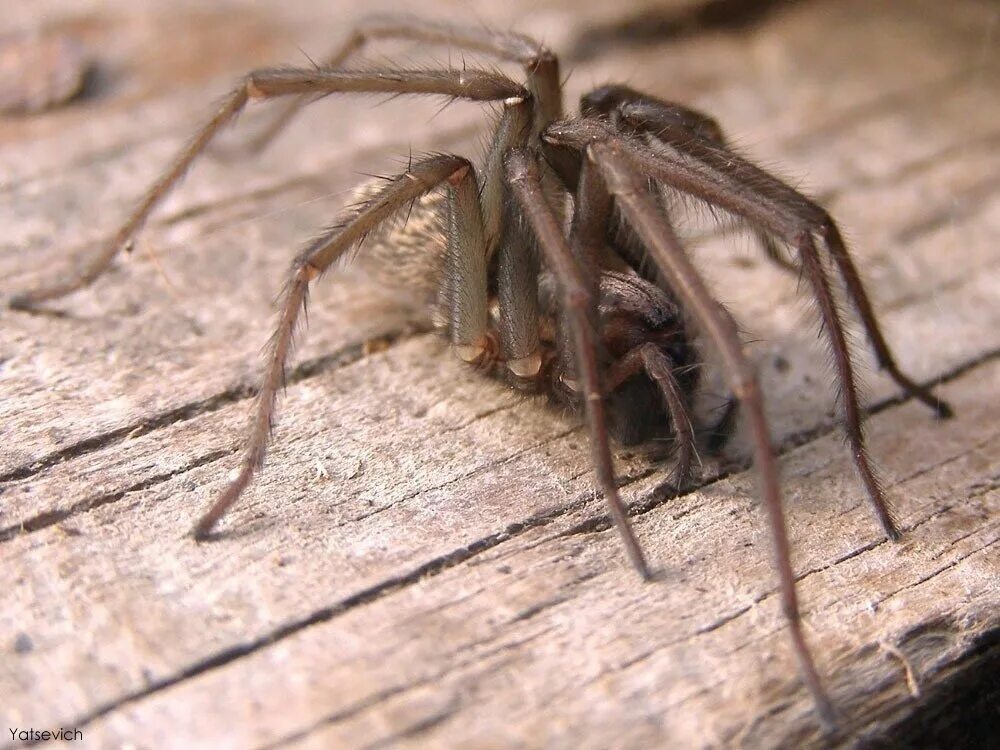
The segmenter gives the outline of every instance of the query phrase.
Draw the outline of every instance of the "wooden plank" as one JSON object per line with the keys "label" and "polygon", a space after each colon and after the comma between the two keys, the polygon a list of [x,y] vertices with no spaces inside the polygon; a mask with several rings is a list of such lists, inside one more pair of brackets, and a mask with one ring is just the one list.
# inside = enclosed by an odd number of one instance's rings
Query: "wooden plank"
{"label": "wooden plank", "polygon": [[[584,533],[604,511],[593,498],[585,437],[575,423],[461,370],[433,337],[406,333],[406,319],[362,280],[320,288],[297,382],[290,388],[270,467],[229,522],[236,533],[202,547],[180,538],[233,466],[271,299],[291,249],[329,218],[359,170],[383,169],[408,146],[466,149],[478,109],[457,107],[400,135],[397,120],[413,121],[412,106],[339,102],[311,115],[258,163],[202,164],[145,235],[178,292],[169,293],[153,263],[141,257],[58,307],[60,317],[3,313],[0,474],[0,585],[11,594],[0,620],[0,642],[13,653],[0,672],[0,722],[12,726],[83,725],[87,745],[212,746],[419,744],[580,745],[744,742],[748,747],[817,742],[811,709],[791,667],[749,476],[712,481],[720,467],[707,466],[703,488],[667,502],[656,490],[670,470],[618,451],[628,499],[645,509],[639,529],[668,580],[649,588],[632,579],[612,533]],[[890,3],[805,3],[739,32],[695,34],[660,46],[633,48],[624,39],[574,69],[570,96],[603,79],[622,79],[710,109],[753,154],[807,180],[850,232],[901,360],[921,379],[947,378],[950,395],[966,409],[954,423],[936,424],[911,405],[893,406],[894,387],[872,375],[873,441],[912,534],[903,546],[880,545],[833,429],[827,373],[790,282],[750,256],[744,240],[707,236],[696,249],[721,294],[755,336],[776,436],[786,448],[808,441],[785,461],[798,564],[811,632],[852,731],[873,733],[939,701],[937,687],[996,632],[995,441],[991,425],[998,323],[996,99],[997,65],[982,36],[996,11],[971,0],[945,18],[928,1],[905,13]],[[2,131],[4,246],[0,250],[4,293],[104,236],[189,130],[193,118],[234,73],[301,37],[313,51],[353,14],[300,2],[246,12],[231,39],[257,32],[253,46],[221,45],[221,58],[201,68],[198,43],[180,50],[192,63],[177,89],[149,73],[163,46],[142,57],[143,36],[162,28],[163,6],[106,8],[146,22],[103,26],[125,34],[114,60],[139,59],[121,91]],[[570,4],[530,14],[514,4],[495,23],[513,22],[569,47],[584,27],[615,22],[606,7],[589,22]],[[908,701],[896,652],[904,654],[924,697]],[[396,342],[384,353],[365,357],[365,341],[387,335]],[[173,13],[176,24],[205,18]]]}

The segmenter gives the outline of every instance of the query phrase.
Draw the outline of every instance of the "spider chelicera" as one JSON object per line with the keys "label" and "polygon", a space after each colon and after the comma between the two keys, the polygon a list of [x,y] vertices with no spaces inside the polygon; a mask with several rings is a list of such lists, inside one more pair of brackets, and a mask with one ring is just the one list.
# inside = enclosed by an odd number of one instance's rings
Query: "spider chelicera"
{"label": "spider chelicera", "polygon": [[[586,415],[599,483],[633,565],[645,579],[651,575],[616,488],[608,436],[628,444],[671,436],[677,447],[677,481],[685,482],[700,434],[724,435],[733,421],[733,407],[707,431],[696,426],[691,403],[698,386],[698,360],[691,327],[718,349],[728,384],[749,428],[780,581],[781,599],[803,678],[825,723],[833,723],[833,711],[802,633],[775,459],[756,371],[745,354],[733,319],[709,292],[672,226],[670,197],[681,193],[738,218],[760,235],[766,255],[807,279],[833,353],[848,443],[876,517],[888,538],[900,536],[866,448],[853,362],[828,274],[835,268],[881,366],[910,395],[947,417],[951,408],[900,371],[879,328],[870,302],[836,224],[820,206],[733,152],[711,117],[622,86],[603,86],[583,95],[578,117],[564,117],[557,57],[525,35],[395,17],[365,20],[321,67],[255,70],[245,76],[216,113],[150,189],[118,233],[80,273],[16,296],[11,305],[25,307],[70,293],[94,281],[143,226],[149,215],[219,132],[254,99],[294,97],[257,145],[267,142],[311,99],[335,93],[427,94],[495,104],[500,111],[484,161],[479,168],[463,156],[438,154],[413,161],[401,175],[364,187],[360,200],[337,224],[309,243],[292,261],[240,472],[193,528],[194,537],[204,539],[261,468],[294,332],[312,281],[368,239],[385,275],[424,291],[457,356],[521,389],[541,391]],[[475,51],[524,65],[525,83],[487,69],[346,69],[343,64],[369,41],[380,38],[405,39]],[[424,233],[393,229],[395,219],[412,211]]]}

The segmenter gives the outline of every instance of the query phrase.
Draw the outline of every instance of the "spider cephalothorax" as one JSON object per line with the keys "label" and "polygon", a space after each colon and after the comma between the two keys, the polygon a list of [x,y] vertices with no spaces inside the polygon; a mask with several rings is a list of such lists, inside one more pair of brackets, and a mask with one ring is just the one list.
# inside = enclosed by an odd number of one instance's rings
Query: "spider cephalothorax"
{"label": "spider cephalothorax", "polygon": [[[731,151],[713,118],[622,86],[603,86],[583,96],[579,116],[564,118],[558,62],[553,54],[526,36],[401,18],[376,18],[363,22],[322,68],[257,70],[246,75],[215,114],[152,187],[118,233],[80,274],[19,295],[12,304],[23,307],[72,292],[97,278],[216,135],[254,99],[294,96],[293,103],[264,136],[266,142],[307,100],[334,93],[428,94],[492,103],[501,108],[488,150],[479,167],[460,155],[434,155],[413,161],[401,175],[364,187],[357,205],[300,252],[291,265],[240,473],[194,527],[195,538],[204,539],[261,467],[293,335],[312,281],[360,245],[363,259],[376,264],[382,278],[420,293],[459,357],[520,387],[541,390],[587,416],[597,477],[633,564],[645,578],[650,573],[616,489],[608,434],[627,444],[671,436],[677,445],[679,481],[687,475],[699,433],[692,411],[699,361],[692,331],[715,350],[750,434],[778,569],[782,604],[804,679],[824,720],[834,715],[803,636],[781,504],[778,474],[755,368],[746,356],[731,315],[711,295],[674,231],[672,198],[682,194],[736,217],[760,236],[767,256],[802,275],[816,302],[834,357],[848,441],[877,518],[890,539],[899,534],[866,449],[851,354],[829,272],[835,268],[880,364],[907,393],[947,417],[950,408],[899,370],[880,331],[862,283],[835,223],[820,206]],[[524,84],[488,69],[347,69],[346,60],[375,38],[410,39],[476,51],[524,66]],[[711,432],[724,434],[733,414],[731,407]],[[409,231],[392,222],[415,208]]]}

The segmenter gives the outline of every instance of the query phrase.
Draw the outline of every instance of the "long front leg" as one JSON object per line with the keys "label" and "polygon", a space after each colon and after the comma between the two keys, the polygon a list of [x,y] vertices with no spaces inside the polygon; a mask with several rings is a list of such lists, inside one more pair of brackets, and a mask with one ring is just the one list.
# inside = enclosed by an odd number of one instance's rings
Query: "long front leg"
{"label": "long front leg", "polygon": [[163,174],[144,195],[137,207],[110,241],[81,270],[14,296],[10,301],[11,307],[26,308],[46,300],[60,297],[87,286],[103,273],[117,254],[131,243],[154,209],[180,180],[197,157],[202,154],[223,127],[237,117],[251,99],[265,99],[300,94],[362,93],[431,94],[477,101],[524,100],[529,94],[524,88],[499,73],[475,70],[456,71],[444,70],[333,71],[309,69],[268,69],[250,72],[229,95],[216,113],[197,133],[192,141],[186,145]]}

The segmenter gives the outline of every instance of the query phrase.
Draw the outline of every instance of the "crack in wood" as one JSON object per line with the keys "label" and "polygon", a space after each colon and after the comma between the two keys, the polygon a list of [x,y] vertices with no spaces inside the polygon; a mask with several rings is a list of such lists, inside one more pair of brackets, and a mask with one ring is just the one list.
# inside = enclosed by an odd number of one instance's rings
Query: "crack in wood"
{"label": "crack in wood", "polygon": [[[874,540],[842,556],[829,564],[813,568],[796,575],[795,579],[798,584],[812,576],[834,568],[838,565],[863,555],[884,545],[893,543],[883,537]],[[937,509],[902,529],[903,533],[907,535],[953,509],[950,504]],[[754,599],[748,610],[781,592],[776,588],[765,592]],[[743,611],[732,617],[724,618],[723,624],[737,618]],[[892,596],[891,595],[879,600],[879,604]],[[975,533],[980,532],[984,529],[978,528]]]}
{"label": "crack in wood", "polygon": [[936,559],[943,557],[952,548],[963,541],[985,529],[990,529],[997,528],[996,524],[971,530],[970,531],[949,541],[948,550],[943,550],[931,558]]}
{"label": "crack in wood", "polygon": [[978,211],[992,198],[997,195],[997,188],[1000,184],[1000,177],[995,176],[978,182],[959,192],[953,194],[945,207],[938,207],[928,216],[922,217],[919,221],[904,227],[896,232],[894,241],[906,245],[949,224],[976,216]]}
{"label": "crack in wood", "polygon": [[1000,130],[969,139],[960,139],[922,157],[902,164],[900,168],[881,173],[866,175],[859,175],[845,182],[817,192],[813,196],[821,205],[829,205],[858,189],[903,184],[908,180],[924,176],[928,172],[949,165],[952,158],[987,157],[995,153],[996,147],[1000,145]]}
{"label": "crack in wood", "polygon": [[807,151],[828,145],[824,139],[883,115],[905,113],[908,107],[925,108],[929,100],[938,101],[959,91],[961,84],[975,81],[975,75],[982,70],[979,65],[963,65],[942,76],[915,86],[902,87],[894,91],[880,92],[877,97],[867,100],[840,112],[834,117],[810,129],[805,129],[781,141],[783,148],[794,151]]}
{"label": "crack in wood", "polygon": [[[1000,542],[1000,536],[993,539],[984,545],[964,555],[933,571],[920,579],[898,589],[880,599],[879,604],[886,602],[893,598],[904,591],[917,587],[943,573],[972,556],[989,548]],[[977,533],[997,527],[997,524],[984,528],[977,529]]]}
{"label": "crack in wood", "polygon": [[437,491],[462,481],[472,478],[490,470],[503,466],[526,454],[533,452],[541,448],[582,429],[580,425],[573,427],[550,436],[544,440],[521,449],[497,461],[490,461],[467,472],[439,484],[421,489],[406,495],[386,505],[380,507],[368,513],[353,517],[332,527],[336,528],[359,522],[380,514],[392,508],[428,493]]}
{"label": "crack in wood", "polygon": [[935,286],[929,290],[901,295],[887,304],[881,306],[882,315],[903,309],[913,304],[923,302],[929,296],[934,296],[955,291],[968,284],[974,283],[985,273],[996,269],[1000,263],[991,260],[984,263],[970,265],[960,274]]}
{"label": "crack in wood", "polygon": [[76,515],[94,510],[105,505],[119,501],[129,494],[150,488],[163,483],[194,469],[207,465],[232,454],[235,450],[217,450],[209,453],[168,472],[152,476],[115,492],[89,497],[77,502],[66,508],[44,511],[7,528],[0,528],[0,543],[6,542],[16,537],[50,527]]}
{"label": "crack in wood", "polygon": [[993,433],[958,453],[954,454],[895,479],[891,483],[886,485],[887,489],[898,486],[910,481],[915,478],[925,475],[937,469],[959,460],[995,441],[1000,437],[1000,432]]}
{"label": "crack in wood", "polygon": [[[217,394],[167,410],[124,426],[83,440],[47,455],[33,462],[14,469],[0,476],[0,483],[19,481],[35,477],[56,464],[114,445],[124,440],[141,436],[161,428],[185,422],[205,414],[215,412],[230,404],[255,397],[258,392],[258,386],[245,383],[237,383]],[[347,345],[331,353],[306,360],[291,368],[287,377],[287,384],[292,385],[322,373],[326,373],[349,366],[367,357],[364,341]],[[425,331],[411,327],[380,334],[379,338],[392,345],[399,341],[425,335]]]}
{"label": "crack in wood", "polygon": [[[688,487],[681,491],[675,490],[664,495],[662,487],[658,487],[649,493],[646,500],[629,504],[629,512],[632,517],[639,517],[656,509],[664,503],[680,496],[700,490],[750,469],[752,465],[749,460],[728,465],[703,483]],[[798,448],[815,441],[840,428],[837,422],[827,422],[786,436],[775,448],[777,456],[783,456]],[[923,384],[927,387],[936,387],[959,378],[980,366],[985,365],[1000,357],[1000,347],[971,359],[944,373],[938,375]],[[585,520],[557,535],[563,537],[604,532],[613,526],[609,516],[600,516]],[[911,399],[907,394],[901,392],[874,403],[867,411],[867,416],[871,417]],[[625,487],[660,470],[656,469],[620,486]]]}
{"label": "crack in wood", "polygon": [[[286,735],[280,739],[258,747],[257,750],[276,750],[298,741],[321,729],[354,717],[391,699],[433,683],[445,676],[475,663],[523,646],[539,639],[552,632],[553,628],[546,628],[519,639],[507,642],[485,653],[480,653],[476,656],[410,682],[381,691],[349,707],[320,718],[308,727]],[[470,651],[486,644],[494,642],[495,638],[477,640],[462,650]]]}
{"label": "crack in wood", "polygon": [[978,482],[971,487],[970,499],[981,496],[999,488],[1000,488],[1000,475],[995,475],[982,482]]}
{"label": "crack in wood", "polygon": [[604,574],[599,571],[589,571],[575,577],[562,585],[562,593],[533,605],[519,612],[504,624],[509,625],[526,622],[547,611],[574,599],[576,591],[580,585],[596,579]]}
{"label": "crack in wood", "polygon": [[377,741],[364,746],[364,750],[380,750],[393,747],[399,741],[418,737],[445,723],[448,719],[457,714],[461,705],[461,701],[456,695],[452,699],[446,707],[412,724],[400,731],[392,733]]}
{"label": "crack in wood", "polygon": [[[754,597],[749,604],[732,611],[708,624],[701,627],[689,634],[665,643],[658,644],[655,648],[648,650],[638,657],[623,664],[622,669],[630,667],[634,664],[644,660],[658,652],[689,641],[720,629],[726,625],[737,620],[780,592],[776,587]],[[887,540],[882,538],[871,541],[830,563],[821,567],[813,568],[796,575],[795,579],[797,584],[811,576],[834,568],[838,565],[871,551],[886,544]],[[908,533],[942,514],[947,509],[939,509],[903,530]],[[808,610],[803,610],[802,615],[808,614]]]}

